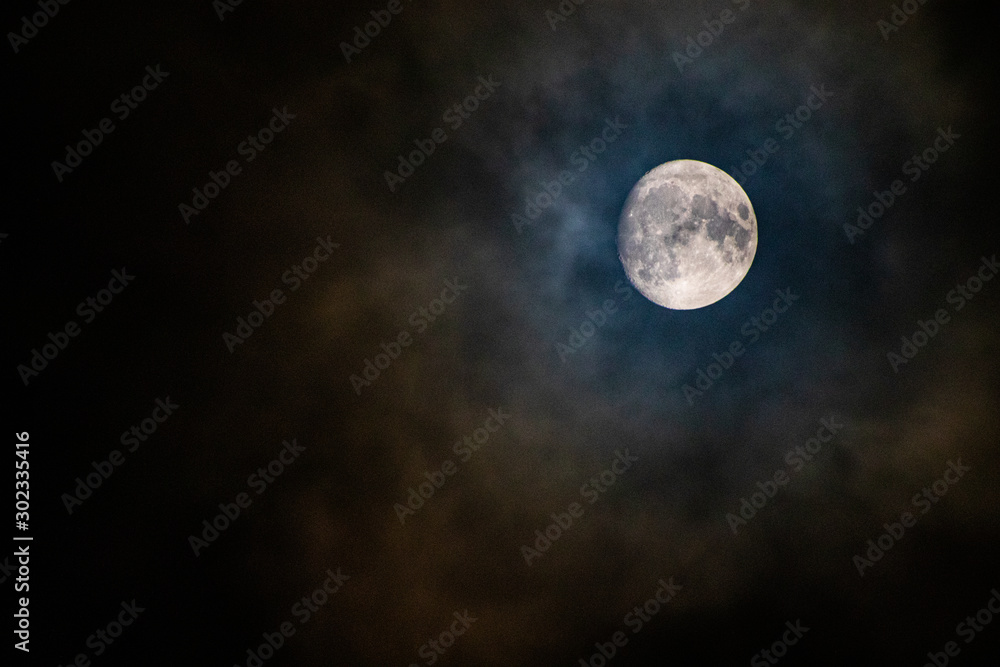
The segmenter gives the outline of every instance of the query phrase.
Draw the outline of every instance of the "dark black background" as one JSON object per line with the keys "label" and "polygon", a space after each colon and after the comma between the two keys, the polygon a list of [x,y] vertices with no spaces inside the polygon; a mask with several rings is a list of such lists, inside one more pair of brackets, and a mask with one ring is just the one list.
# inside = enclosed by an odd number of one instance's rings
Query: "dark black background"
{"label": "dark black background", "polygon": [[[468,608],[481,619],[439,662],[444,665],[575,665],[620,628],[623,615],[672,575],[686,588],[611,664],[742,665],[799,617],[812,629],[783,664],[921,665],[998,586],[998,284],[990,286],[898,375],[884,355],[999,247],[996,230],[996,8],[985,3],[930,1],[886,43],[874,24],[891,10],[885,2],[755,4],[683,74],[669,56],[727,3],[586,3],[554,32],[543,16],[555,3],[412,2],[352,64],[345,63],[338,45],[381,4],[246,1],[220,22],[210,2],[96,4],[73,0],[16,55],[8,49],[5,126],[8,184],[0,257],[5,272],[6,434],[30,431],[32,484],[31,657],[16,664],[69,664],[91,634],[132,598],[148,610],[95,664],[244,664],[246,649],[289,617],[288,607],[339,566],[353,578],[267,665],[407,665],[457,610]],[[568,365],[553,348],[624,277],[613,246],[616,218],[631,186],[652,167],[671,159],[698,158],[728,171],[821,81],[836,97],[745,186],[757,213],[762,237],[753,270],[732,296],[700,312],[665,311],[639,297]],[[733,538],[724,516],[831,412],[849,425],[820,467]],[[496,405],[511,406],[515,423],[404,527],[391,507]],[[644,461],[538,563],[527,569],[517,549],[625,445]],[[371,389],[357,397],[347,379],[454,275],[472,283],[468,296]],[[694,408],[684,403],[681,387],[786,285],[802,293],[800,305]],[[527,195],[568,165],[567,156],[619,113],[631,127],[561,203],[522,235],[510,222]],[[195,559],[186,538],[293,436],[309,449],[212,547]],[[957,456],[974,470],[863,579],[850,559]],[[492,71],[504,85],[396,194],[382,178],[400,153],[441,124],[440,112]],[[848,244],[841,227],[949,124],[963,137],[857,245]],[[49,165],[157,62],[171,75],[64,183],[57,183]],[[328,233],[341,250],[234,355],[219,339]],[[235,155],[236,145],[286,104],[297,120],[200,215],[185,226],[176,207]],[[137,280],[26,388],[15,370],[123,265]],[[70,517],[60,498],[166,395],[183,407]],[[1000,628],[992,625],[954,660],[955,665],[997,665]],[[5,32],[36,7],[18,0],[4,11]]]}

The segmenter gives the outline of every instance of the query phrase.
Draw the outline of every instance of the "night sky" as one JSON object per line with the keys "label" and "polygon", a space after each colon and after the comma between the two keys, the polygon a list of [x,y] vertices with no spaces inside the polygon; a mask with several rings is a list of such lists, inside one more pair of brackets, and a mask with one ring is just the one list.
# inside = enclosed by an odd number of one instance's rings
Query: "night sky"
{"label": "night sky", "polygon": [[[30,462],[30,520],[0,564],[11,615],[29,598],[30,654],[13,649],[15,664],[277,666],[930,665],[1000,665],[1000,381],[996,190],[997,8],[960,0],[828,2],[452,1],[96,3],[18,0],[5,8],[8,206],[0,224],[8,387],[3,412],[13,482],[18,461]],[[760,231],[756,258],[744,281],[724,299],[700,310],[667,310],[645,299],[627,280],[616,248],[617,219],[633,185],[652,168],[677,158],[705,161],[735,176],[753,203]],[[28,591],[17,592],[17,549],[30,544]]]}

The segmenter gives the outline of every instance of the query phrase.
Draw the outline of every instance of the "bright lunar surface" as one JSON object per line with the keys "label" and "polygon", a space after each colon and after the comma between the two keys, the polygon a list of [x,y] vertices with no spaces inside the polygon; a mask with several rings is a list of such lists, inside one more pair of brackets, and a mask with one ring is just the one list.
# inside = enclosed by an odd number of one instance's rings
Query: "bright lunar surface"
{"label": "bright lunar surface", "polygon": [[664,307],[681,310],[697,309],[712,304],[729,294],[745,277],[755,256],[758,236],[755,213],[746,194],[737,182],[724,172],[706,163],[690,160],[677,160],[660,165],[645,175],[633,188],[620,217],[618,233],[619,255],[630,281],[647,298]]}

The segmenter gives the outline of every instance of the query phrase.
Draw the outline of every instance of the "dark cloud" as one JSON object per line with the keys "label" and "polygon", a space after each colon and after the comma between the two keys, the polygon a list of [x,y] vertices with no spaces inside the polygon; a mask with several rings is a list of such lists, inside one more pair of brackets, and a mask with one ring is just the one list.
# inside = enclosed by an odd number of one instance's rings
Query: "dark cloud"
{"label": "dark cloud", "polygon": [[[55,440],[75,431],[83,444],[52,468],[50,505],[154,398],[169,391],[183,409],[77,516],[51,519],[76,553],[46,561],[64,569],[54,586],[97,599],[150,596],[149,628],[128,651],[176,643],[177,656],[208,643],[211,660],[233,663],[339,566],[351,578],[268,664],[425,664],[417,649],[467,608],[477,619],[440,664],[529,665],[586,660],[670,576],[684,587],[615,660],[642,665],[652,656],[692,665],[748,659],[799,616],[814,629],[788,659],[818,664],[913,662],[940,645],[994,585],[997,493],[997,283],[957,311],[946,296],[998,250],[989,221],[992,62],[973,54],[951,16],[978,23],[981,9],[927,4],[886,42],[875,24],[892,10],[879,3],[699,3],[688,7],[592,1],[551,29],[544,4],[411,3],[348,65],[338,45],[378,7],[246,2],[219,24],[209,3],[187,4],[175,14],[137,7],[122,13],[73,5],[14,64],[43,75],[47,62],[62,66],[32,106],[57,122],[37,135],[31,177],[49,180],[48,159],[149,63],[163,62],[172,74],[162,90],[64,186],[41,185],[40,227],[26,233],[14,273],[43,258],[41,237],[61,230],[36,293],[17,298],[16,364],[110,267],[125,262],[140,275],[133,297],[29,398],[33,415],[61,415],[36,429]],[[617,216],[632,186],[650,169],[672,159],[696,159],[741,172],[761,228],[757,257],[748,277],[728,298],[699,311],[667,311],[629,289],[615,246]],[[248,486],[245,479],[293,437],[307,449],[201,556],[193,558],[186,537]],[[175,209],[285,104],[296,119],[191,225]],[[851,560],[958,458],[972,470],[862,579]],[[726,520],[832,417],[845,425],[734,537]],[[952,320],[896,373],[885,357],[940,307]],[[291,293],[231,355],[220,338],[276,288]],[[908,191],[853,244],[843,228],[898,178]],[[520,550],[575,501],[585,512],[529,567]],[[458,469],[402,526],[394,508],[450,458]],[[728,6],[736,19],[680,72],[674,54]],[[901,169],[949,126],[962,136],[914,183]],[[326,237],[341,247],[292,293],[282,276]],[[591,505],[580,489],[625,449],[639,459]],[[64,662],[113,605],[86,604],[65,628]],[[392,193],[384,177],[438,129],[448,136]],[[512,416],[467,462],[452,447],[483,424],[493,408]],[[748,350],[690,404],[684,392],[736,340]],[[492,75],[501,86],[454,130],[442,115]],[[576,175],[528,225],[514,222],[564,170]],[[588,157],[580,151],[614,118],[628,126],[606,152]],[[771,325],[750,324],[787,288],[800,299]],[[821,85],[833,95],[800,126],[787,120]],[[742,165],[770,139],[780,146],[752,176]],[[436,314],[447,280],[469,286]],[[83,51],[90,20],[97,46],[75,62],[56,55]],[[377,354],[396,357],[372,379]],[[577,331],[586,320],[601,322],[591,338]],[[24,324],[39,301],[47,313]],[[392,353],[402,331],[413,340]]]}

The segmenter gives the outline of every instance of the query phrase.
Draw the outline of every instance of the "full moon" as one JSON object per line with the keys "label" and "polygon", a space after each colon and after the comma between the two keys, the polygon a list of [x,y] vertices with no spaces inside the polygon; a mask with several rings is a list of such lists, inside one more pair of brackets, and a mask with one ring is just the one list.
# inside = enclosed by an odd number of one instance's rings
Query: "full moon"
{"label": "full moon", "polygon": [[637,290],[653,302],[670,309],[689,310],[708,306],[729,294],[745,277],[755,257],[758,237],[756,218],[748,196],[734,179],[714,166],[695,160],[676,160],[660,165],[645,175],[632,189],[620,217],[618,232],[619,255],[628,277]]}

